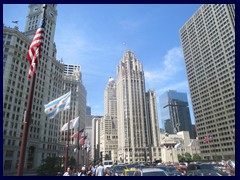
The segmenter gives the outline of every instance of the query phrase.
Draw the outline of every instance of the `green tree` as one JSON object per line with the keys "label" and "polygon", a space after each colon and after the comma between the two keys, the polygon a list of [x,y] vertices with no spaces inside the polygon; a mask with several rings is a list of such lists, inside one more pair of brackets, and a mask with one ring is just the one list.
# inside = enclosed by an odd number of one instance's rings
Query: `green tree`
{"label": "green tree", "polygon": [[190,153],[186,152],[185,155],[185,160],[187,161],[191,161],[192,159],[192,157]]}
{"label": "green tree", "polygon": [[76,163],[76,161],[74,157],[72,155],[68,161],[68,166],[72,166],[75,167]]}
{"label": "green tree", "polygon": [[185,161],[185,157],[179,154],[176,156],[178,156],[178,160],[179,162],[184,161]]}
{"label": "green tree", "polygon": [[56,176],[57,172],[63,172],[63,168],[61,167],[62,159],[63,158],[57,157],[48,157],[45,159],[43,159],[42,164],[38,167],[37,171],[37,175],[40,176]]}
{"label": "green tree", "polygon": [[201,156],[197,154],[193,154],[193,161],[200,161],[201,160]]}

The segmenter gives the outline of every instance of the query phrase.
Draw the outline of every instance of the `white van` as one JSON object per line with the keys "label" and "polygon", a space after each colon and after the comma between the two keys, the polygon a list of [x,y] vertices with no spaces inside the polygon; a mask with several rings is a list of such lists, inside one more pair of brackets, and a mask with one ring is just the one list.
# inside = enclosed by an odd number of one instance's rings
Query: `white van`
{"label": "white van", "polygon": [[113,165],[113,161],[111,160],[103,160],[103,163],[104,169],[108,167],[111,167]]}

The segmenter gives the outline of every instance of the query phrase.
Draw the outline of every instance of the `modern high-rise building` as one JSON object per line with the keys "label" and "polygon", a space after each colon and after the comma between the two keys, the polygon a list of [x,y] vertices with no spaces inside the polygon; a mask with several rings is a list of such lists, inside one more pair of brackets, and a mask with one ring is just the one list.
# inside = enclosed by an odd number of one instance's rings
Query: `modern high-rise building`
{"label": "modern high-rise building", "polygon": [[[195,119],[196,130],[199,142],[201,153],[204,159],[212,159],[217,160],[224,159],[226,160],[235,158],[235,139],[233,131],[235,127],[235,4],[203,4],[183,26],[180,30],[180,34],[188,80]],[[209,142],[204,142],[204,137],[209,135],[213,136],[213,141]]]}
{"label": "modern high-rise building", "polygon": [[161,95],[160,98],[160,103],[161,117],[161,121],[164,125],[165,131],[170,134],[176,134],[177,132],[184,131],[189,131],[190,138],[194,139],[193,135],[192,126],[189,109],[187,95],[186,93],[181,93],[173,90],[169,90]]}
{"label": "modern high-rise building", "polygon": [[[57,10],[57,5],[48,3],[47,7],[45,31],[45,36],[42,55],[38,63],[38,67],[36,70],[36,75],[32,106],[32,115],[31,124],[29,128],[28,138],[26,148],[23,174],[25,174],[30,171],[36,170],[46,157],[55,157],[65,153],[66,143],[62,143],[65,137],[61,136],[60,130],[61,126],[64,122],[64,114],[60,113],[53,119],[49,119],[44,112],[44,105],[66,93],[71,88],[65,83],[68,81],[64,73],[64,64],[56,59],[56,46],[54,42],[54,38],[56,26]],[[3,167],[4,175],[15,175],[17,172],[23,126],[24,112],[26,108],[30,81],[27,77],[29,66],[26,54],[36,31],[40,24],[43,13],[43,4],[30,4],[27,9],[29,9],[26,21],[25,32],[21,32],[16,28],[3,27],[3,100],[4,98],[3,109]],[[86,93],[78,75],[78,80],[70,80],[74,84],[73,88],[80,88],[82,93],[73,93],[74,97],[78,96],[80,100],[74,101],[72,109],[69,111],[72,117],[78,114],[78,110],[85,118],[86,108]]]}
{"label": "modern high-rise building", "polygon": [[142,162],[147,161],[147,148],[149,136],[147,131],[148,129],[148,115],[147,115],[145,83],[144,73],[142,65],[136,57],[133,52],[129,51],[125,51],[124,55],[117,68],[117,78],[116,82],[117,92],[117,107],[118,129],[118,153],[119,161],[124,162],[130,163],[135,162]]}
{"label": "modern high-rise building", "polygon": [[86,108],[86,115],[91,115],[91,108],[92,107],[88,106]]}

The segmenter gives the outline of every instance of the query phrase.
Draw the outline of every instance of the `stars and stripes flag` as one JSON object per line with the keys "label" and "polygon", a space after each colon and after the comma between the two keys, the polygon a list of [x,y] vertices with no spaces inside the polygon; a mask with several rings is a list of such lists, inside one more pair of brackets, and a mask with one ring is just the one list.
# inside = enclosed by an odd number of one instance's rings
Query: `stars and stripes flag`
{"label": "stars and stripes flag", "polygon": [[43,15],[43,17],[41,27],[38,28],[35,34],[31,44],[27,53],[27,58],[30,65],[29,73],[28,74],[28,78],[31,78],[35,72],[38,65],[38,62],[41,57],[41,53],[44,40],[44,35],[45,19],[45,15]]}
{"label": "stars and stripes flag", "polygon": [[71,91],[69,91],[69,92],[58,98],[48,103],[49,104],[44,105],[45,109],[45,112],[50,119],[54,118],[58,113],[59,112],[63,111],[67,109],[70,109],[71,93]]}
{"label": "stars and stripes flag", "polygon": [[[79,125],[79,117],[76,118],[72,120],[70,120],[70,125],[69,129],[77,128]],[[68,123],[65,123],[62,127],[60,131],[64,131],[68,130]]]}
{"label": "stars and stripes flag", "polygon": [[213,140],[213,136],[211,135],[206,136],[204,138],[204,142],[212,142]]}
{"label": "stars and stripes flag", "polygon": [[79,145],[83,144],[87,144],[87,136],[82,137],[79,141]]}
{"label": "stars and stripes flag", "polygon": [[72,138],[77,138],[79,133],[79,137],[84,137],[84,128],[79,131],[74,133],[71,137]]}

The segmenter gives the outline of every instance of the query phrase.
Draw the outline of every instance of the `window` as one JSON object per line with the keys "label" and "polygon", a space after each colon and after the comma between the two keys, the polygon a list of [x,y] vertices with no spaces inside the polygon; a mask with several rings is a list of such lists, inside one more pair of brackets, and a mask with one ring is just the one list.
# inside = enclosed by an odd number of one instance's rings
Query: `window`
{"label": "window", "polygon": [[9,48],[5,48],[4,52],[9,52]]}
{"label": "window", "polygon": [[12,160],[5,160],[4,166],[4,170],[10,170],[11,168]]}

